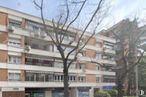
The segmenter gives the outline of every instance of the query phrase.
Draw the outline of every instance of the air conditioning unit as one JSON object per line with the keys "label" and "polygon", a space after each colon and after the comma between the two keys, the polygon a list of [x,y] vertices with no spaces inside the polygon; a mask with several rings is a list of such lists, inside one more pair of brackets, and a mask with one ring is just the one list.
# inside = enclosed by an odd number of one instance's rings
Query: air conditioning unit
{"label": "air conditioning unit", "polygon": [[13,32],[14,31],[14,27],[10,25],[7,26],[7,31],[9,32]]}
{"label": "air conditioning unit", "polygon": [[28,44],[25,48],[25,52],[29,52],[31,50],[31,46],[29,45]]}

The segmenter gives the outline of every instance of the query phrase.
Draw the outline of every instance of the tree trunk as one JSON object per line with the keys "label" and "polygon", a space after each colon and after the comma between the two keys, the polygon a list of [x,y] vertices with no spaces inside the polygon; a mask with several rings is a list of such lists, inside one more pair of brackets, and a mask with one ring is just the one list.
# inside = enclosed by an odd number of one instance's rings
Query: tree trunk
{"label": "tree trunk", "polygon": [[118,93],[118,97],[123,97],[124,93],[123,92],[123,84],[121,80],[118,80],[117,87]]}
{"label": "tree trunk", "polygon": [[[128,89],[127,89],[127,93],[126,92],[127,96],[130,96],[131,95],[131,81],[130,81],[130,78],[129,78],[130,76],[128,77]],[[130,75],[130,74],[129,74]]]}
{"label": "tree trunk", "polygon": [[131,72],[129,72],[128,77],[128,83],[127,96],[132,96],[136,95],[136,87],[135,74],[134,70]]}
{"label": "tree trunk", "polygon": [[64,97],[69,97],[69,83],[67,82],[69,82],[68,78],[68,74],[67,61],[65,59],[64,64],[64,71],[63,69],[64,77]]}

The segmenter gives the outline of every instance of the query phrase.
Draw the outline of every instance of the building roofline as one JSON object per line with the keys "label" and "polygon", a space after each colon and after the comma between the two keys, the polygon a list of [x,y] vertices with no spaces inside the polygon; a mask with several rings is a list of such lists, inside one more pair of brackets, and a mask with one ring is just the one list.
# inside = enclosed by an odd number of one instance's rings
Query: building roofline
{"label": "building roofline", "polygon": [[[18,17],[23,18],[34,21],[34,22],[43,23],[41,17],[33,15],[23,12],[16,10],[6,7],[0,6],[0,12],[7,13],[14,16]],[[70,27],[69,30],[72,32],[77,32],[75,31],[81,32],[83,31],[79,29],[74,27]],[[53,26],[51,21],[49,19],[45,19],[47,25]],[[89,36],[93,34],[88,31],[86,31],[85,35],[89,35]]]}

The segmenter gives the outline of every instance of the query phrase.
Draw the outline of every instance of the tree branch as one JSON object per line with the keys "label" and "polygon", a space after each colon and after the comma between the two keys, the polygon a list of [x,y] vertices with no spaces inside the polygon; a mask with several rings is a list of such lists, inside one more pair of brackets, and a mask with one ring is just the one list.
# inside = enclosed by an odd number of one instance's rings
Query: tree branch
{"label": "tree branch", "polygon": [[[76,47],[74,47],[74,49],[68,53],[66,58],[68,59],[69,55],[76,50],[79,46],[79,44],[84,34],[91,23],[94,18],[96,14],[100,9],[101,5],[104,0],[100,0],[98,5],[90,20],[89,21],[82,32],[78,40]],[[94,32],[93,35],[95,34]]]}
{"label": "tree branch", "polygon": [[43,11],[43,0],[41,0],[41,5],[37,4],[35,0],[33,1],[35,5],[39,8],[41,12],[41,16],[44,27],[46,33],[51,39],[56,46],[57,46],[57,45],[51,34],[48,32],[46,23],[44,18]]}

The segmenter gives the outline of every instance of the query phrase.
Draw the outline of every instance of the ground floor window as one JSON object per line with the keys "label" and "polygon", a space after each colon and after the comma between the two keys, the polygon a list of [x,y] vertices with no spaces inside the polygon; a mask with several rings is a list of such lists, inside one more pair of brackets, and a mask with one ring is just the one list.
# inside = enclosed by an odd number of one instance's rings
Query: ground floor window
{"label": "ground floor window", "polygon": [[52,93],[52,97],[64,97],[64,93],[63,90],[54,90]]}
{"label": "ground floor window", "polygon": [[89,97],[89,88],[79,88],[78,91],[78,97]]}

